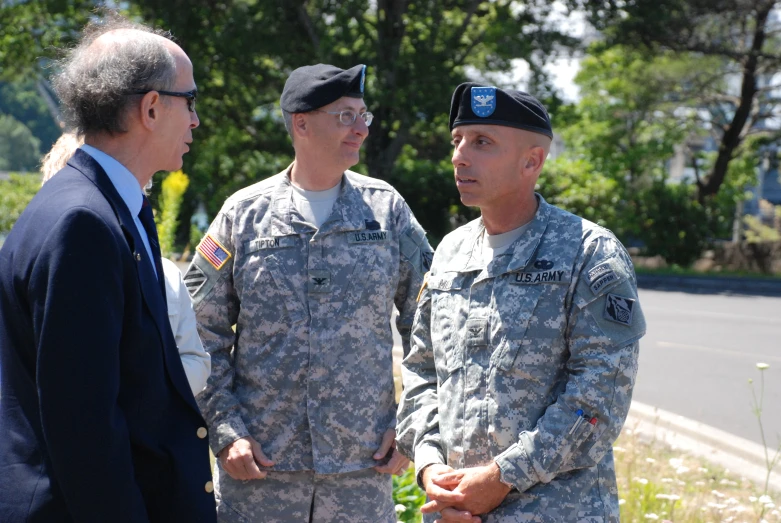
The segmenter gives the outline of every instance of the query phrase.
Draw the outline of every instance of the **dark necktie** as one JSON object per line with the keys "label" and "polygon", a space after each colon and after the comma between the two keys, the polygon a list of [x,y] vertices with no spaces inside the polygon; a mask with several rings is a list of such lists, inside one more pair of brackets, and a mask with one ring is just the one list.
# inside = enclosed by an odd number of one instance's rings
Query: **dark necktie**
{"label": "dark necktie", "polygon": [[166,295],[164,281],[164,277],[161,259],[161,252],[159,246],[159,242],[155,223],[152,208],[146,196],[144,196],[141,210],[138,216],[147,234],[153,257],[154,266],[157,273],[157,277],[163,298],[164,304],[166,301]]}

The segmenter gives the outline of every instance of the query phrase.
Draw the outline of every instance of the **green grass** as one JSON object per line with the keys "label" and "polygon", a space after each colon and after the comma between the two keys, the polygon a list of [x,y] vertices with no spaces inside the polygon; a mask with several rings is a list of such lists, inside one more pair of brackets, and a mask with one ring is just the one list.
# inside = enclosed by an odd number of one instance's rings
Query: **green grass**
{"label": "green grass", "polygon": [[[781,495],[772,492],[769,498],[763,498],[758,486],[726,470],[714,466],[703,460],[676,451],[658,442],[649,441],[626,426],[614,447],[621,517],[624,523],[653,521],[683,523],[739,522],[770,523],[781,522],[781,511],[774,503],[781,505]],[[399,521],[405,523],[420,523],[419,507],[425,502],[425,495],[415,484],[413,468],[410,468],[404,476],[394,479],[394,503],[405,506],[403,511],[397,511]]]}

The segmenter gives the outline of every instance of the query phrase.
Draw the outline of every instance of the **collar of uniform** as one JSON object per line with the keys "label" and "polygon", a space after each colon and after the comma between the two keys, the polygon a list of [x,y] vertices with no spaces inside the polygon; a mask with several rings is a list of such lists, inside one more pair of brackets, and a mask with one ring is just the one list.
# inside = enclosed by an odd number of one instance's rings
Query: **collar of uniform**
{"label": "collar of uniform", "polygon": [[533,258],[539,246],[541,239],[547,228],[551,212],[551,207],[540,194],[534,193],[539,202],[538,209],[527,231],[519,238],[514,243],[507,252],[512,251],[512,255],[506,267],[499,267],[498,274],[513,272],[524,269]]}
{"label": "collar of uniform", "polygon": [[[375,214],[363,199],[361,192],[357,187],[353,179],[354,174],[350,171],[345,171],[342,178],[340,194],[334,205],[331,215],[321,226],[319,232],[320,234],[337,232],[342,232],[362,230],[366,229],[366,220],[371,219]],[[337,216],[341,216],[341,220],[335,219]]]}
{"label": "collar of uniform", "polygon": [[290,174],[293,164],[291,164],[282,174],[279,183],[274,190],[270,207],[271,233],[274,236],[284,236],[297,234],[297,230],[293,227],[292,220],[293,214],[298,214],[293,203],[292,197],[293,189],[290,180]]}
{"label": "collar of uniform", "polygon": [[[321,226],[317,233],[318,235],[335,232],[365,230],[365,220],[371,218],[374,214],[351,179],[351,171],[346,171],[342,178],[340,192],[330,216]],[[293,165],[292,163],[281,178],[279,185],[275,188],[271,208],[271,230],[273,236],[282,236],[295,234],[311,230],[311,226],[305,223],[295,207],[293,200],[293,187],[290,179],[290,175]]]}

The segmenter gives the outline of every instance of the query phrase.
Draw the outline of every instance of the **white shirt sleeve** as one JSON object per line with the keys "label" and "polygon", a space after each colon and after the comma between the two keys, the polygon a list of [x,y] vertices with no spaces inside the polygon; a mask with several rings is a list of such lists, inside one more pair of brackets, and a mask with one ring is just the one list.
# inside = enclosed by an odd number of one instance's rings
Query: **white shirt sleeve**
{"label": "white shirt sleeve", "polygon": [[162,263],[165,281],[169,319],[185,372],[193,394],[196,395],[202,391],[205,386],[211,371],[211,363],[209,354],[205,351],[197,332],[195,315],[189,294],[183,281],[181,273],[175,263],[163,257]]}

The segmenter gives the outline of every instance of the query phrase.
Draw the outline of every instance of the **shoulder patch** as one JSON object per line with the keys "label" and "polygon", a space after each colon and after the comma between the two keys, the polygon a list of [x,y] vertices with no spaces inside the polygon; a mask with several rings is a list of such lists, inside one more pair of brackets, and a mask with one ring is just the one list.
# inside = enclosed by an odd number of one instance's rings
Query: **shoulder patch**
{"label": "shoulder patch", "polygon": [[206,234],[196,249],[215,269],[220,270],[233,255],[218,241],[210,234]]}
{"label": "shoulder patch", "polygon": [[605,307],[603,317],[608,320],[617,323],[629,326],[632,322],[633,312],[635,300],[610,293],[606,295]]}
{"label": "shoulder patch", "polygon": [[429,274],[431,273],[427,272],[426,272],[418,294],[415,302],[419,302],[423,293],[423,292],[428,285]]}
{"label": "shoulder patch", "polygon": [[193,264],[184,277],[183,280],[188,291],[191,297],[195,295],[207,281],[207,277],[205,274],[197,265]]}

